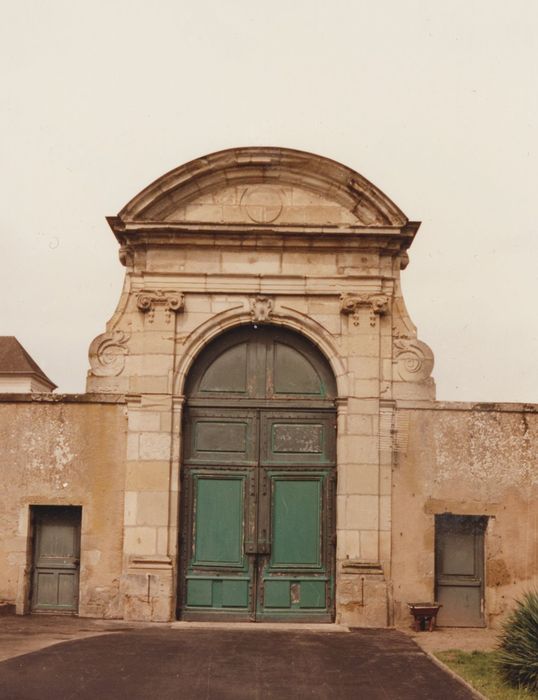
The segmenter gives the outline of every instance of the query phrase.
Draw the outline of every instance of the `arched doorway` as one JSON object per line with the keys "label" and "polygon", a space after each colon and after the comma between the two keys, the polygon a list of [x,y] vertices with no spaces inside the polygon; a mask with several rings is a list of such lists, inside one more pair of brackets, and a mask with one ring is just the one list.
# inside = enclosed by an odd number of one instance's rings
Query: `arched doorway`
{"label": "arched doorway", "polygon": [[325,358],[312,344],[294,332],[271,326],[249,326],[229,331],[210,344],[195,361],[186,383],[186,408],[184,413],[180,552],[179,615],[184,619],[331,621],[334,615],[336,386],[333,374]]}

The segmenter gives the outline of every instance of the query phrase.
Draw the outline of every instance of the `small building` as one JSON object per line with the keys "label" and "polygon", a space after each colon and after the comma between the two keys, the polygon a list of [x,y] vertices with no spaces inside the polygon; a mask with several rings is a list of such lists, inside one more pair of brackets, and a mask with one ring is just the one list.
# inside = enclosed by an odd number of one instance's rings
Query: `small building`
{"label": "small building", "polygon": [[51,392],[57,387],[45,374],[14,336],[0,336],[0,393],[24,393]]}
{"label": "small building", "polygon": [[3,394],[0,400],[0,450],[4,488],[0,496],[0,599],[15,603],[19,612],[65,611],[83,616],[137,620],[319,621],[378,627],[411,624],[407,602],[440,601],[440,625],[496,626],[518,595],[538,580],[538,405],[438,402],[435,398],[432,351],[418,336],[403,299],[400,282],[419,223],[411,220],[379,189],[353,170],[320,156],[282,148],[255,147],[220,151],[176,168],[135,196],[109,223],[118,242],[126,281],[115,313],[90,346],[86,395]]}

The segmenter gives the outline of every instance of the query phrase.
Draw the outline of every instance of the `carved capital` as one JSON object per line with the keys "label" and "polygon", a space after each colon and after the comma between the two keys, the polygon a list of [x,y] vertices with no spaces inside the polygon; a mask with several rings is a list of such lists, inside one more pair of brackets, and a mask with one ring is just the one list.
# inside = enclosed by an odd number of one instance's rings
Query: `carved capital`
{"label": "carved capital", "polygon": [[363,308],[369,309],[369,322],[373,328],[376,324],[376,317],[384,315],[388,312],[389,306],[389,297],[384,294],[351,294],[347,293],[340,296],[341,308],[341,313],[352,316],[354,325],[360,325],[360,309]]}
{"label": "carved capital", "polygon": [[105,333],[98,336],[92,341],[89,351],[89,358],[91,369],[91,373],[95,376],[117,376],[123,371],[125,364],[125,357],[129,352],[127,344],[130,334],[120,330]]}
{"label": "carved capital", "polygon": [[274,301],[269,297],[259,295],[250,299],[251,319],[256,323],[263,323],[268,321],[272,313],[274,306]]}
{"label": "carved capital", "polygon": [[170,321],[172,313],[182,312],[184,308],[184,297],[183,293],[166,291],[159,289],[145,289],[136,294],[136,300],[137,308],[142,312],[148,314],[148,322],[153,323],[157,306],[163,306],[165,311],[165,319],[167,323]]}
{"label": "carved capital", "polygon": [[433,353],[427,344],[415,338],[403,334],[393,329],[394,338],[393,342],[394,350],[394,357],[393,361],[400,379],[404,381],[411,381],[418,382],[429,378],[433,369],[434,363],[434,358]]}

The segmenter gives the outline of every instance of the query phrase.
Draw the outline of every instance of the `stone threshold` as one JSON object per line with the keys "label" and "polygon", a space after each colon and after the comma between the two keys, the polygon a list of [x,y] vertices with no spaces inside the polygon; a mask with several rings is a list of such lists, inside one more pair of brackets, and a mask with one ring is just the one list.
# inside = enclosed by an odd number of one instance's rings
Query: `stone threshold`
{"label": "stone threshold", "polygon": [[167,624],[172,629],[207,629],[265,631],[295,631],[335,633],[345,633],[350,632],[349,626],[333,623],[298,623],[276,622],[217,622],[195,621],[177,621]]}

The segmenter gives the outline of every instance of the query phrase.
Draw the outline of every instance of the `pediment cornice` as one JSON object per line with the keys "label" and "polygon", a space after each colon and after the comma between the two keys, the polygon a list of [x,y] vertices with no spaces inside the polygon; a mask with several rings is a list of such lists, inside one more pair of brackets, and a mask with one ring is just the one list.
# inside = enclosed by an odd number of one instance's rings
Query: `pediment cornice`
{"label": "pediment cornice", "polygon": [[336,226],[342,228],[403,228],[408,222],[407,217],[384,193],[358,173],[332,160],[313,154],[289,149],[268,147],[248,147],[225,150],[202,157],[177,168],[159,178],[132,199],[113,220],[114,230],[166,226],[170,229],[187,224],[261,227],[273,229],[302,227],[321,228]]}

